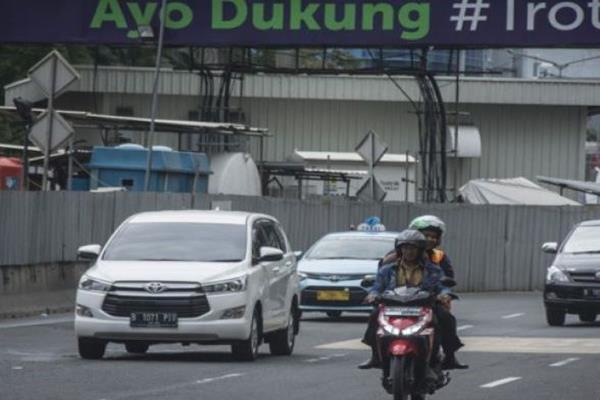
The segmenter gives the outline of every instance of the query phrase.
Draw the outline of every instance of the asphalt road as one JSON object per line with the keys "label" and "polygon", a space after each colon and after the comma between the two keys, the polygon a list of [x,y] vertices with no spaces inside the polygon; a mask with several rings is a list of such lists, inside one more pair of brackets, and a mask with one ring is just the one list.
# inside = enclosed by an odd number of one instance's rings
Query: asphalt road
{"label": "asphalt road", "polygon": [[[261,399],[310,400],[391,399],[379,386],[379,371],[360,371],[355,366],[368,356],[368,352],[357,340],[364,330],[365,318],[352,316],[331,320],[319,314],[305,314],[295,353],[290,357],[270,357],[267,345],[262,348],[263,357],[254,363],[235,362],[231,359],[228,347],[209,347],[169,345],[154,346],[146,356],[129,356],[120,345],[109,345],[107,357],[99,361],[84,361],[77,356],[71,316],[0,322],[0,400],[45,400],[196,399]],[[576,317],[569,317],[566,327],[554,328],[546,327],[540,293],[526,294],[496,294],[466,295],[454,306],[462,336],[467,345],[459,354],[460,361],[471,364],[471,370],[452,373],[452,383],[431,399],[495,400],[518,399],[583,399],[600,400],[600,322],[593,324],[579,323]]]}

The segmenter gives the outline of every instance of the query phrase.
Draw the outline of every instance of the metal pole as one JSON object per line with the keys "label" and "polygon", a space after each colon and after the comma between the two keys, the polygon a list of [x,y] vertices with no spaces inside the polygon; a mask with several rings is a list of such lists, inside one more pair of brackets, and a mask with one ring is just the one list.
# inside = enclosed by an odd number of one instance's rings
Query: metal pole
{"label": "metal pole", "polygon": [[23,179],[22,190],[27,191],[29,190],[29,162],[28,149],[29,141],[28,137],[30,132],[31,124],[33,123],[29,122],[26,125],[26,130],[24,136],[24,141],[23,145],[24,149],[23,154]]}
{"label": "metal pole", "polygon": [[154,140],[155,121],[158,103],[158,86],[160,75],[160,67],[162,56],[166,15],[166,10],[167,0],[162,0],[161,4],[160,19],[160,29],[155,69],[154,82],[152,98],[150,127],[147,138],[147,145],[148,151],[144,185],[144,192],[148,192],[151,174],[152,158],[153,153],[152,149]]}
{"label": "metal pole", "polygon": [[374,175],[375,145],[375,135],[372,133],[370,133],[370,137],[369,139],[371,143],[371,155],[369,164],[370,186],[371,198],[374,202],[375,200],[375,179]]}
{"label": "metal pole", "polygon": [[409,160],[409,153],[410,152],[406,151],[405,156],[406,157],[405,162],[405,202],[408,202],[409,190],[409,169],[410,165]]}
{"label": "metal pole", "polygon": [[48,184],[49,164],[50,160],[50,156],[52,141],[53,120],[54,106],[54,96],[56,84],[56,74],[57,60],[56,56],[52,56],[52,60],[51,75],[52,79],[51,90],[50,95],[48,99],[48,111],[49,121],[47,138],[46,143],[46,147],[44,150],[44,167],[43,172],[42,191],[49,191]]}
{"label": "metal pole", "polygon": [[69,144],[68,165],[68,169],[67,190],[72,192],[73,165],[73,160],[74,142],[73,135],[69,140]]}
{"label": "metal pole", "polygon": [[457,51],[456,78],[455,103],[455,121],[454,144],[454,198],[456,199],[458,195],[458,169],[460,164],[458,156],[459,144],[459,112],[460,90],[460,56],[461,52],[459,48]]}

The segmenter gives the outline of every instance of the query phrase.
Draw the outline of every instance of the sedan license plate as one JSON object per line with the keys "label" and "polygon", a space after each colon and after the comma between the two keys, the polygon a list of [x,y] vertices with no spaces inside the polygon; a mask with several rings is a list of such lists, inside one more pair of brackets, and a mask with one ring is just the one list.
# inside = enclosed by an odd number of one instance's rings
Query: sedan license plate
{"label": "sedan license plate", "polygon": [[317,291],[317,300],[320,301],[349,301],[350,299],[350,292],[348,291]]}
{"label": "sedan license plate", "polygon": [[178,325],[178,318],[176,313],[154,312],[137,312],[135,313],[131,313],[130,318],[130,327],[158,328],[176,328]]}

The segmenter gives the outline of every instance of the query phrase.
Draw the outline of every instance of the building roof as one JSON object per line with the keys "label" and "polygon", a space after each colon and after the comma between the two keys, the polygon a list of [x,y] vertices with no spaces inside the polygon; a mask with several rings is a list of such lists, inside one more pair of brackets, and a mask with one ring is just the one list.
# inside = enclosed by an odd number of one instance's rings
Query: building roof
{"label": "building roof", "polygon": [[[303,151],[295,150],[294,157],[306,161],[320,161],[327,162],[328,160],[332,162],[351,162],[364,163],[364,161],[358,153],[352,152],[331,152],[309,151]],[[385,154],[379,163],[416,163],[416,160],[413,156],[401,154]]]}
{"label": "building roof", "polygon": [[[266,98],[328,100],[351,100],[408,102],[407,98],[392,84],[387,76],[359,76],[339,75],[333,76],[303,75],[263,74],[249,75],[244,75],[243,96],[250,98]],[[600,105],[600,80],[548,79],[524,79],[489,77],[462,77],[460,81],[460,103],[583,106]],[[152,93],[154,68],[132,67],[98,67],[96,73],[93,66],[76,66],[82,78],[71,87],[71,91],[93,93],[146,94]],[[189,71],[162,69],[159,94],[169,95],[198,96],[201,92],[202,78],[197,71]],[[437,77],[444,100],[449,103],[454,103],[455,89],[455,77]],[[406,76],[393,77],[397,82],[414,101],[418,100],[420,96],[418,85],[412,77]],[[5,102],[18,95],[19,85],[12,84],[5,87]],[[239,93],[239,82],[233,82],[232,93]]]}

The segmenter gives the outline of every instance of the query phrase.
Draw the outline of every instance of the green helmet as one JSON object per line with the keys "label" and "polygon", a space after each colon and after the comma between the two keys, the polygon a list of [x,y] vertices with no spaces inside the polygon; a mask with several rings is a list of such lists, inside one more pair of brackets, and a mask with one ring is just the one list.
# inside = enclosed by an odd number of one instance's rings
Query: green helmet
{"label": "green helmet", "polygon": [[439,231],[440,236],[444,234],[446,230],[446,226],[444,222],[439,218],[435,216],[431,215],[425,215],[416,218],[409,224],[409,229],[413,229],[421,231],[429,229]]}

